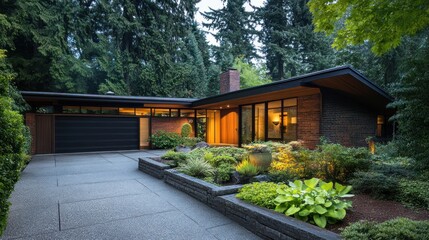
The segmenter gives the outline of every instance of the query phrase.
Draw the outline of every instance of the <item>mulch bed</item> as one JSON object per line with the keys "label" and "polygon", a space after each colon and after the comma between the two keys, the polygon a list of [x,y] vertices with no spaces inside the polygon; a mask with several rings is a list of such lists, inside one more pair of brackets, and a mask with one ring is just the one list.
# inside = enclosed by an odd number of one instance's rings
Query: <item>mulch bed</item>
{"label": "mulch bed", "polygon": [[340,229],[345,227],[354,222],[358,222],[360,220],[366,220],[370,221],[381,222],[399,217],[404,217],[409,218],[415,220],[429,220],[429,211],[422,209],[413,209],[405,207],[401,203],[393,201],[382,200],[378,200],[371,197],[367,195],[355,195],[355,197],[348,199],[353,201],[353,207],[347,211],[346,218],[342,222],[326,227],[330,230],[339,234],[341,231]]}

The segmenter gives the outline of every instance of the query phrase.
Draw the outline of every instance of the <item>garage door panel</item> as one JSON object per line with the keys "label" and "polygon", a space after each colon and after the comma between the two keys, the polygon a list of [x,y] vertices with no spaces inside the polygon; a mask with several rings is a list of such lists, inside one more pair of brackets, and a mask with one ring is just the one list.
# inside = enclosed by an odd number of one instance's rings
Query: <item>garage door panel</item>
{"label": "garage door panel", "polygon": [[138,118],[130,118],[98,117],[85,117],[63,116],[57,116],[55,120],[55,147],[57,153],[72,152],[106,151],[117,150],[129,150],[138,149],[139,145],[139,129]]}

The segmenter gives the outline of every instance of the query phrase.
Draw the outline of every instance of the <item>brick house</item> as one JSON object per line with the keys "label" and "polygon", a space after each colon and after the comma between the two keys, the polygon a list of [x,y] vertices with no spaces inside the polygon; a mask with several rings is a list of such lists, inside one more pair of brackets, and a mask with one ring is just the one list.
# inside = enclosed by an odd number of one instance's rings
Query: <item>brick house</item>
{"label": "brick house", "polygon": [[255,141],[282,141],[303,140],[306,145],[311,148],[315,147],[322,135],[333,141],[349,146],[366,146],[365,139],[370,136],[391,137],[394,127],[385,120],[393,114],[392,110],[386,110],[386,105],[393,100],[387,93],[349,66],[341,66],[255,87],[240,90],[240,78],[237,70],[231,69],[220,75],[220,95],[200,99],[120,96],[111,95],[77,94],[23,91],[22,95],[32,108],[25,116],[26,123],[29,127],[33,138],[32,153],[53,153],[122,150],[145,148],[150,146],[150,136],[159,130],[179,133],[182,125],[189,122],[193,127],[193,134],[215,145],[239,145]]}

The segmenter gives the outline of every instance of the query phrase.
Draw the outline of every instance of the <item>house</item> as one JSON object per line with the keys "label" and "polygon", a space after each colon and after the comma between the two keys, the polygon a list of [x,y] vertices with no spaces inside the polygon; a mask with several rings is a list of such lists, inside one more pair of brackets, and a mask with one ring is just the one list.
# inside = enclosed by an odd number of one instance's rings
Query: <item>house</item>
{"label": "house", "polygon": [[32,108],[24,117],[33,138],[32,152],[38,154],[53,153],[126,150],[150,147],[149,137],[159,130],[179,132],[183,123],[190,123],[193,127],[195,136],[203,138],[210,144],[240,145],[254,141],[282,141],[303,140],[308,147],[315,148],[321,136],[347,146],[366,146],[365,139],[370,136],[387,137],[392,136],[393,126],[386,120],[393,114],[392,110],[387,110],[386,105],[393,100],[387,93],[349,66],[341,66],[259,86],[240,90],[239,74],[237,70],[231,69],[220,75],[221,94],[201,99],[124,96],[23,91],[22,95]]}

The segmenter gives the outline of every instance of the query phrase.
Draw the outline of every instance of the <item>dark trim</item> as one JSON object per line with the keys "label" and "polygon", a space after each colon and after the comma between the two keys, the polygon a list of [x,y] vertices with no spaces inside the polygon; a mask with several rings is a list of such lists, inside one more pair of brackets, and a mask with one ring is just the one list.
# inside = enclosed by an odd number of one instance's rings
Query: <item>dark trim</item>
{"label": "dark trim", "polygon": [[54,98],[57,100],[87,101],[100,102],[128,103],[135,104],[151,103],[172,104],[190,105],[193,101],[198,100],[193,98],[179,98],[157,97],[129,96],[102,95],[96,94],[84,94],[66,93],[48,92],[20,91],[24,98],[32,97],[35,98]]}
{"label": "dark trim", "polygon": [[242,105],[239,105],[238,108],[238,125],[239,123],[238,130],[238,146],[241,147],[242,147]]}

